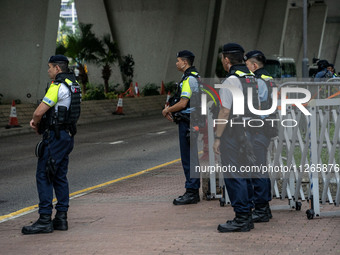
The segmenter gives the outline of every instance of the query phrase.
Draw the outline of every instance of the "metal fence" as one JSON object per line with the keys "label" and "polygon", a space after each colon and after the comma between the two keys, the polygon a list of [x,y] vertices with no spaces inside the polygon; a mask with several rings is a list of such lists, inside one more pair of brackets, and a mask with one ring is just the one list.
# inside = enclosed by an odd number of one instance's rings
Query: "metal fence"
{"label": "metal fence", "polygon": [[[330,203],[338,207],[340,203],[340,179],[339,175],[340,167],[340,100],[339,95],[340,81],[339,77],[325,82],[287,82],[280,85],[279,89],[285,87],[292,87],[307,88],[312,93],[312,100],[305,106],[312,115],[305,115],[299,109],[293,105],[288,106],[286,115],[282,115],[279,108],[277,116],[279,123],[293,121],[296,125],[287,126],[279,125],[278,137],[273,138],[268,149],[267,162],[271,180],[273,196],[283,200],[288,199],[289,208],[301,209],[301,203],[307,200],[311,208],[306,212],[308,219],[321,216],[330,215],[340,215],[340,211],[326,212],[321,212],[320,204]],[[216,173],[210,173],[210,198],[219,198],[221,206],[229,202],[228,195],[224,187],[223,178],[223,174],[219,172],[219,186],[223,189],[223,194],[216,194]],[[213,119],[212,114],[209,110],[207,119],[208,123],[209,164],[215,166],[217,160],[212,150],[214,138]],[[288,96],[291,98],[299,98],[299,94],[292,94]],[[212,103],[207,103],[210,110]]]}

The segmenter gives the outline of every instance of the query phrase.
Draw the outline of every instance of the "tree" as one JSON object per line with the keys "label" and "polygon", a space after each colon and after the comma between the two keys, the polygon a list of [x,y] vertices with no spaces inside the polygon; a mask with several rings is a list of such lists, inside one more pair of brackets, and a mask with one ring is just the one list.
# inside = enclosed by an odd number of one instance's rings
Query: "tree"
{"label": "tree", "polygon": [[59,54],[63,54],[68,57],[72,58],[77,65],[79,72],[79,80],[82,85],[82,91],[84,95],[86,92],[86,85],[88,82],[88,78],[87,71],[85,63],[96,63],[98,59],[96,55],[96,52],[100,51],[101,45],[100,41],[94,34],[91,30],[93,24],[87,24],[79,23],[80,32],[73,34],[68,34],[66,38],[66,44],[61,43],[57,48],[56,53]]}
{"label": "tree", "polygon": [[134,75],[134,65],[135,63],[131,54],[129,54],[127,55],[122,57],[120,63],[120,67],[122,76],[124,83],[125,89],[129,88],[131,82]]}
{"label": "tree", "polygon": [[111,65],[115,63],[118,59],[119,54],[119,50],[116,42],[112,41],[110,36],[111,35],[108,34],[104,35],[101,41],[101,46],[98,50],[98,62],[102,67],[102,77],[104,80],[104,92],[107,93],[109,92],[109,80],[112,72],[111,67]]}

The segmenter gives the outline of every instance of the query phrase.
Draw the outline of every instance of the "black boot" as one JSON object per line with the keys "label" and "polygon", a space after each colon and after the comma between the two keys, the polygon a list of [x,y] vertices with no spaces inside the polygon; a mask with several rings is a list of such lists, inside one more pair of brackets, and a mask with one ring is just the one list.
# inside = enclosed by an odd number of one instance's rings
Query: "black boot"
{"label": "black boot", "polygon": [[217,229],[218,229],[219,232],[246,232],[250,231],[251,228],[250,223],[250,215],[247,211],[246,213],[236,213],[236,215],[234,219],[226,222],[225,224],[220,224]]}
{"label": "black boot", "polygon": [[269,222],[270,218],[272,218],[271,211],[269,205],[269,203],[264,203],[266,204],[256,204],[252,214],[252,221],[255,223],[265,222]]}
{"label": "black boot", "polygon": [[36,222],[29,226],[24,226],[22,229],[22,233],[25,234],[32,234],[45,233],[49,233],[53,232],[53,224],[51,219],[51,215],[47,214],[40,214],[40,216],[38,220]]}
{"label": "black boot", "polygon": [[183,196],[179,196],[178,198],[174,199],[173,204],[176,205],[196,204],[200,201],[199,192],[199,190],[197,189],[187,189]]}
{"label": "black boot", "polygon": [[254,223],[252,219],[252,212],[251,210],[248,214],[248,218],[249,224],[250,229],[254,229]]}
{"label": "black boot", "polygon": [[54,230],[61,230],[65,231],[68,230],[67,213],[68,212],[64,212],[58,211],[57,212],[54,219],[53,220],[53,226]]}

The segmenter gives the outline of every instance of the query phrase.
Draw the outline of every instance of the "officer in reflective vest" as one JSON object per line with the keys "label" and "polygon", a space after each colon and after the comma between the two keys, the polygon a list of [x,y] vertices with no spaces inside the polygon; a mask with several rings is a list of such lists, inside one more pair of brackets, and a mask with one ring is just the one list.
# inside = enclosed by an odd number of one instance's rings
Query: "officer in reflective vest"
{"label": "officer in reflective vest", "polygon": [[177,59],[176,66],[179,72],[184,72],[176,93],[170,100],[170,106],[166,106],[162,112],[163,116],[169,120],[177,123],[179,130],[179,136],[181,159],[184,172],[186,179],[185,185],[186,191],[184,195],[180,196],[173,201],[174,206],[175,205],[195,204],[200,201],[199,191],[200,183],[200,174],[195,172],[195,166],[199,166],[197,143],[197,138],[193,129],[191,128],[190,117],[196,109],[192,106],[190,106],[190,101],[197,95],[199,88],[199,84],[197,80],[199,76],[197,71],[193,64],[195,57],[193,53],[187,50],[184,50],[177,53]]}
{"label": "officer in reflective vest", "polygon": [[[43,139],[37,151],[38,161],[36,175],[36,179],[39,198],[39,218],[36,222],[29,226],[25,226],[21,229],[23,234],[49,233],[55,230],[68,230],[67,214],[69,203],[69,189],[67,177],[69,157],[74,145],[74,139],[73,137],[76,132],[75,125],[80,113],[80,109],[81,93],[79,84],[76,81],[74,74],[69,71],[68,65],[69,61],[65,56],[61,55],[51,56],[48,62],[48,75],[53,80],[49,88],[42,101],[34,112],[30,125],[34,130],[43,135]],[[51,220],[53,206],[52,202],[53,198],[53,189],[57,199],[55,219]]]}
{"label": "officer in reflective vest", "polygon": [[243,92],[244,103],[248,100],[246,95],[248,88],[252,87],[253,93],[253,106],[257,109],[259,105],[257,91],[257,84],[253,73],[249,71],[245,64],[243,64],[244,50],[239,44],[233,43],[228,43],[223,46],[221,59],[224,69],[229,73],[222,84],[219,92],[222,103],[217,119],[224,119],[230,122],[216,125],[215,138],[213,148],[216,154],[221,154],[221,162],[223,167],[231,171],[224,173],[224,179],[230,200],[235,213],[235,218],[219,225],[217,229],[221,232],[244,232],[249,231],[255,226],[252,222],[252,211],[253,205],[251,199],[252,195],[251,186],[251,181],[248,174],[245,174],[240,171],[241,167],[253,164],[255,156],[250,143],[247,137],[244,125],[230,125],[231,121],[237,119],[238,124],[248,119],[252,118],[251,113],[246,102],[244,106],[244,115],[240,116],[235,116],[232,109],[236,101],[232,92],[236,90]]}
{"label": "officer in reflective vest", "polygon": [[[249,70],[253,72],[258,79],[259,89],[259,97],[261,104],[261,110],[266,110],[271,108],[272,96],[277,96],[272,94],[273,83],[273,79],[270,75],[264,68],[264,66],[266,59],[263,53],[258,50],[254,50],[247,53],[244,59]],[[252,213],[253,222],[268,222],[272,216],[269,204],[271,200],[271,184],[268,172],[263,173],[258,173],[253,175],[251,179],[254,193],[253,194],[253,201],[255,208]],[[266,157],[271,135],[267,132],[265,128],[261,127],[248,133],[251,140],[256,158],[256,164],[258,167],[267,165]],[[268,116],[261,116],[262,120]]]}

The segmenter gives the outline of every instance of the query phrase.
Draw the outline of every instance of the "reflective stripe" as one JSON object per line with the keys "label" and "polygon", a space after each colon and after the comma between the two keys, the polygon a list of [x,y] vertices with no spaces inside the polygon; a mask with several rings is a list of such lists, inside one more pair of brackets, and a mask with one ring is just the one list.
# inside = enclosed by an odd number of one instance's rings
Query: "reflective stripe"
{"label": "reflective stripe", "polygon": [[269,76],[263,74],[261,75],[261,79],[262,79],[266,81],[268,81],[274,79],[270,76]]}
{"label": "reflective stripe", "polygon": [[189,78],[190,76],[188,77],[184,80],[183,80],[182,84],[181,97],[185,97],[189,99],[191,98],[192,93],[189,82]]}
{"label": "reflective stripe", "polygon": [[238,70],[234,72],[236,73],[234,74],[236,74],[240,77],[246,76],[249,75],[254,76],[254,74],[252,72],[248,73],[246,73]]}
{"label": "reflective stripe", "polygon": [[72,81],[66,78],[65,81],[68,85],[72,85],[74,83]]}
{"label": "reflective stripe", "polygon": [[61,83],[57,84],[52,83],[46,94],[43,99],[43,102],[49,106],[52,107],[57,103],[58,99],[58,92],[61,85]]}

